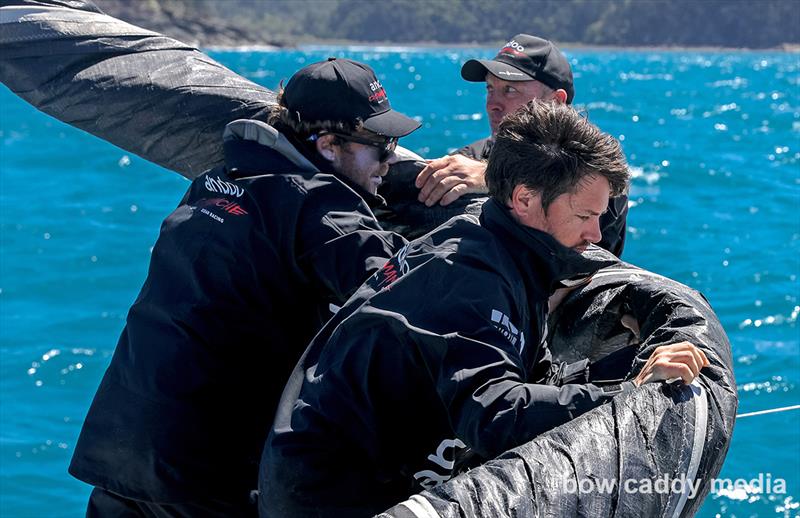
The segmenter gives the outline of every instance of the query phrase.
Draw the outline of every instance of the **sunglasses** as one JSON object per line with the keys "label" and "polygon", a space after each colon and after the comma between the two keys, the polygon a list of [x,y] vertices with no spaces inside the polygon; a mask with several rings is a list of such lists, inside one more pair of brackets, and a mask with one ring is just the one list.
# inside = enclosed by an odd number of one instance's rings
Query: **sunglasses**
{"label": "sunglasses", "polygon": [[398,138],[394,137],[388,138],[378,141],[347,134],[327,131],[320,133],[320,136],[326,134],[330,134],[347,141],[354,142],[377,148],[379,151],[379,162],[384,162],[388,160],[397,147]]}

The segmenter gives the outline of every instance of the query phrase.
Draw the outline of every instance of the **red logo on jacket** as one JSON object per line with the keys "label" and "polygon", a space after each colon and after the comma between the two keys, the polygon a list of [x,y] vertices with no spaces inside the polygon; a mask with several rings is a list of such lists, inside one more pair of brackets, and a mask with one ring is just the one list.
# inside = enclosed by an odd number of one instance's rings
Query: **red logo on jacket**
{"label": "red logo on jacket", "polygon": [[198,204],[199,207],[217,207],[232,215],[239,216],[249,214],[242,206],[237,203],[224,198],[213,198],[201,200]]}
{"label": "red logo on jacket", "polygon": [[369,279],[368,283],[376,292],[389,287],[398,279],[410,271],[410,267],[406,260],[408,252],[409,245],[406,245],[377,272]]}

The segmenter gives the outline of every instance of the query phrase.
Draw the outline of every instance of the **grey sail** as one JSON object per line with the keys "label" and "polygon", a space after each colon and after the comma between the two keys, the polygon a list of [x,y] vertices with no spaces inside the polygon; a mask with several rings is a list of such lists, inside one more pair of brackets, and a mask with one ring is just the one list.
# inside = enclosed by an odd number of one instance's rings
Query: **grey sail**
{"label": "grey sail", "polygon": [[[583,517],[674,517],[693,516],[710,490],[712,479],[719,473],[729,446],[738,402],[728,338],[713,311],[701,294],[679,283],[632,266],[622,263],[600,271],[588,285],[571,294],[550,318],[550,342],[556,359],[570,362],[590,358],[589,381],[599,382],[634,377],[657,346],[686,339],[702,348],[711,363],[690,387],[679,383],[646,385],[616,397],[612,403],[598,408],[437,487],[424,492],[380,515],[385,518],[489,516],[504,517],[572,516]],[[651,482],[650,493],[645,492],[644,478]]]}
{"label": "grey sail", "polygon": [[236,119],[261,118],[276,101],[273,92],[238,75],[189,45],[105,15],[88,0],[5,0],[0,8],[0,80],[13,92],[43,112],[188,178],[193,178],[222,162],[222,133],[226,124]]}

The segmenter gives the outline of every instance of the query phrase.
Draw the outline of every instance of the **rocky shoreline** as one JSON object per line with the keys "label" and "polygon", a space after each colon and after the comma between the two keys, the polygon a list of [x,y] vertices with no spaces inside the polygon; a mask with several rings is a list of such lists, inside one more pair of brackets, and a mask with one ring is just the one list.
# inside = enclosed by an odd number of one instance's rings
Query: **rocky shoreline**
{"label": "rocky shoreline", "polygon": [[268,41],[223,19],[205,20],[160,2],[147,0],[92,0],[104,13],[129,23],[167,36],[196,47],[226,47],[259,46],[278,48],[292,44],[282,39]]}
{"label": "rocky shoreline", "polygon": [[[378,46],[457,47],[480,46],[495,47],[503,42],[496,38],[486,38],[469,42],[409,41],[371,41],[335,38],[320,38],[310,33],[303,36],[292,35],[289,31],[267,37],[256,25],[245,26],[223,16],[203,16],[203,10],[198,7],[212,0],[197,0],[188,3],[183,0],[91,0],[106,14],[146,29],[160,33],[199,48],[226,49],[267,49],[292,48],[302,45],[353,45]],[[570,49],[585,48],[591,49],[636,50],[686,50],[709,51],[762,50],[800,52],[800,42],[788,43],[766,48],[749,48],[744,46],[694,45],[638,45],[602,44],[564,41],[556,39],[561,47]],[[272,6],[271,2],[254,0],[250,5],[255,13],[260,8]],[[788,36],[788,40],[796,39],[794,34]],[[310,3],[316,0],[305,0]]]}

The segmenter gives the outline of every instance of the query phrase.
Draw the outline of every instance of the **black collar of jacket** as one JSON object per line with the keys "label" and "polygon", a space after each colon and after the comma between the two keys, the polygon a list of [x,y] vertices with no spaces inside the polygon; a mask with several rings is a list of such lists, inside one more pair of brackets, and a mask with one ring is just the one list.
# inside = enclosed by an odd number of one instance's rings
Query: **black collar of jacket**
{"label": "black collar of jacket", "polygon": [[[268,174],[299,173],[302,169],[277,150],[254,141],[241,139],[231,139],[223,141],[223,148],[226,168],[233,179]],[[345,177],[334,172],[329,161],[322,158],[310,143],[302,140],[289,131],[281,131],[288,141],[322,173],[333,175],[357,193],[372,208],[386,206],[385,200],[380,196],[369,192]]]}
{"label": "black collar of jacket", "polygon": [[590,247],[585,253],[579,253],[572,249],[562,245],[548,233],[522,225],[513,218],[509,209],[491,197],[482,207],[481,225],[499,238],[525,277],[526,287],[548,296],[558,288],[580,284],[601,268],[614,264],[618,261],[609,259],[608,254],[595,253],[595,247]]}
{"label": "black collar of jacket", "polygon": [[490,135],[485,141],[481,155],[479,158],[483,160],[488,160],[494,145],[494,139]]}

